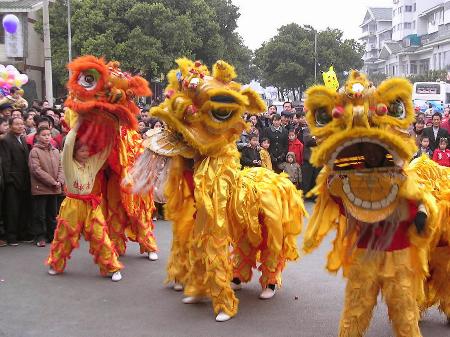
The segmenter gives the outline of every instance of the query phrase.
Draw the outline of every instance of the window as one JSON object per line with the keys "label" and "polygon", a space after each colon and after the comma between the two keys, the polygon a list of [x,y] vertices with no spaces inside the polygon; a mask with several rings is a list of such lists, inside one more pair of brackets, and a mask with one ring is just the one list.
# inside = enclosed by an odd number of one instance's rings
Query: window
{"label": "window", "polygon": [[412,29],[416,29],[416,22],[415,19],[412,23]]}
{"label": "window", "polygon": [[411,29],[412,26],[410,22],[405,22],[404,25],[404,29]]}
{"label": "window", "polygon": [[417,74],[417,66],[416,62],[411,62],[410,65],[410,74]]}
{"label": "window", "polygon": [[405,8],[405,12],[412,12],[413,8],[414,7],[410,5],[406,5]]}
{"label": "window", "polygon": [[400,7],[402,6],[398,7],[398,13],[401,14],[402,12],[402,7]]}
{"label": "window", "polygon": [[416,12],[416,3],[414,3],[413,6],[413,12]]}
{"label": "window", "polygon": [[392,15],[395,16],[396,14],[396,10],[395,9],[392,11]]}
{"label": "window", "polygon": [[401,30],[402,28],[402,24],[401,23],[397,25],[397,30]]}
{"label": "window", "polygon": [[[0,44],[4,44],[5,42],[5,31],[2,26],[0,29]],[[1,14],[0,15],[0,20],[3,20],[3,16],[5,15]]]}

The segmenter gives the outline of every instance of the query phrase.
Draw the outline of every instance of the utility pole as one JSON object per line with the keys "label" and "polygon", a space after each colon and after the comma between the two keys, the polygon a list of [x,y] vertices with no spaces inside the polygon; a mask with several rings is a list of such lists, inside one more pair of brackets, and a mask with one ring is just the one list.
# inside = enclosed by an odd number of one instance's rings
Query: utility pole
{"label": "utility pole", "polygon": [[45,76],[45,88],[46,98],[51,107],[53,107],[53,98],[52,75],[52,64],[51,53],[50,34],[49,17],[48,4],[48,0],[43,0],[43,22],[44,44],[44,54]]}
{"label": "utility pole", "polygon": [[317,33],[318,32],[314,31],[315,35],[314,36],[314,75],[315,83],[317,83]]}
{"label": "utility pole", "polygon": [[71,31],[71,0],[67,0],[67,21],[68,39],[68,54],[69,62],[73,61],[72,60],[72,50]]}

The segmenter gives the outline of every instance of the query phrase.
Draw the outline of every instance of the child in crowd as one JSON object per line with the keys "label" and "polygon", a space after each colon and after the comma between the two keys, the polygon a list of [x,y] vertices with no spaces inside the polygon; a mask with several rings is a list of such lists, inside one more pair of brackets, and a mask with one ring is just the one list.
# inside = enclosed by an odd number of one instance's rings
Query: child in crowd
{"label": "child in crowd", "polygon": [[440,138],[439,144],[439,148],[436,149],[433,154],[433,158],[432,159],[440,165],[443,166],[450,167],[450,149],[447,149],[448,142],[447,138]]}
{"label": "child in crowd", "polygon": [[303,163],[303,143],[298,139],[294,129],[291,129],[288,134],[289,141],[288,148],[288,152],[291,152],[295,154],[296,162],[300,165],[304,164]]}
{"label": "child in crowd", "polygon": [[430,142],[430,140],[428,136],[422,136],[420,141],[420,145],[419,149],[415,154],[413,158],[414,159],[418,158],[419,157],[423,154],[425,154],[429,156],[429,158],[432,158],[433,154],[429,146]]}
{"label": "child in crowd", "polygon": [[289,178],[294,185],[299,189],[301,184],[302,180],[301,166],[296,162],[295,154],[292,152],[288,152],[286,156],[286,162],[279,164],[279,169],[288,174]]}
{"label": "child in crowd", "polygon": [[246,147],[242,149],[241,161],[241,165],[245,167],[260,167],[261,165],[261,159],[259,151],[259,142],[258,135],[256,134],[250,134],[249,137],[249,146]]}
{"label": "child in crowd", "polygon": [[268,168],[266,169],[272,170],[272,164],[269,152],[268,151],[268,150],[270,146],[270,142],[268,138],[263,138],[260,145],[261,147],[260,153],[261,163],[261,167]]}
{"label": "child in crowd", "polygon": [[38,247],[45,247],[46,241],[51,242],[53,239],[54,231],[56,226],[57,204],[57,195],[61,194],[61,190],[64,183],[63,174],[59,151],[51,145],[51,133],[49,127],[40,127],[36,133],[37,142],[30,152],[29,163],[31,179],[31,191],[33,198],[33,220],[32,231],[34,236],[35,242]]}

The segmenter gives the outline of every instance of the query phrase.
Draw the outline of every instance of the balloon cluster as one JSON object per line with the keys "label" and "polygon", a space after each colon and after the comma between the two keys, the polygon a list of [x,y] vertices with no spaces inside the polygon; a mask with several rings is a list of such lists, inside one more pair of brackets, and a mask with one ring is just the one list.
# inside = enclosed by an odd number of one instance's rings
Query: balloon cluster
{"label": "balloon cluster", "polygon": [[20,87],[28,82],[28,76],[25,74],[21,74],[14,66],[10,65],[5,66],[0,63],[0,87],[3,92],[9,92],[10,87],[16,87],[20,88]]}

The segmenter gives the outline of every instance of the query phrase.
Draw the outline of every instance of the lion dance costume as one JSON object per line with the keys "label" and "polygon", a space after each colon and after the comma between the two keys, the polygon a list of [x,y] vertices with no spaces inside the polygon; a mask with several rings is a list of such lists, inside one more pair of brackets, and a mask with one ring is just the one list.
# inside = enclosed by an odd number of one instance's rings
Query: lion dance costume
{"label": "lion dance costume", "polygon": [[396,336],[410,337],[421,336],[418,325],[419,313],[417,300],[424,299],[423,282],[428,274],[428,253],[437,222],[437,211],[432,194],[421,188],[417,175],[406,167],[415,150],[414,141],[408,136],[407,129],[414,119],[411,97],[412,88],[409,82],[403,79],[388,79],[377,88],[373,87],[362,73],[352,71],[345,85],[339,92],[322,86],[314,86],[307,91],[307,121],[318,144],[310,158],[314,166],[323,167],[313,192],[318,198],[305,235],[304,250],[308,253],[315,249],[329,231],[335,229],[337,233],[332,250],[328,256],[327,269],[331,272],[337,272],[341,267],[347,280],[344,307],[340,324],[339,337],[362,337],[370,322],[373,308],[380,290],[386,303]]}
{"label": "lion dance costume", "polygon": [[[131,76],[121,71],[117,62],[105,64],[103,60],[90,56],[84,56],[75,60],[68,66],[72,73],[68,84],[69,96],[64,105],[70,109],[65,116],[66,123],[73,127],[67,138],[63,153],[63,166],[67,181],[67,197],[63,203],[58,219],[58,223],[50,255],[47,262],[56,272],[62,272],[73,248],[77,247],[81,232],[91,244],[90,251],[99,265],[102,274],[116,271],[122,267],[117,261],[117,256],[125,253],[127,237],[139,243],[141,252],[155,252],[157,248],[153,233],[152,213],[153,205],[151,195],[133,195],[120,187],[120,182],[143,149],[139,135],[134,130],[137,124],[135,116],[139,111],[133,100],[137,96],[149,96],[151,92],[146,81],[138,76]],[[88,145],[91,156],[84,168],[72,158],[75,141]]]}
{"label": "lion dance costume", "polygon": [[422,188],[431,191],[436,198],[439,217],[437,231],[436,231],[431,244],[431,254],[429,264],[430,274],[425,283],[425,288],[426,298],[421,302],[420,309],[423,311],[434,305],[438,305],[439,310],[445,314],[448,323],[450,323],[450,169],[439,165],[426,156],[415,159],[409,166],[409,169],[415,172],[419,178]]}
{"label": "lion dance costume", "polygon": [[217,321],[227,320],[238,313],[238,301],[231,287],[231,280],[236,277],[245,282],[250,281],[259,251],[262,275],[260,281],[262,287],[281,284],[281,273],[287,260],[294,260],[298,258],[296,239],[300,232],[304,210],[301,195],[286,177],[262,168],[240,170],[239,155],[235,143],[238,137],[247,126],[242,117],[244,112],[257,113],[265,110],[265,106],[256,92],[233,81],[236,75],[233,67],[223,61],[215,62],[211,76],[205,65],[180,58],[177,62],[179,67],[168,74],[169,85],[166,90],[166,101],[151,110],[152,115],[163,120],[168,127],[145,141],[147,150],[138,160],[129,180],[135,191],[144,191],[154,184],[155,177],[161,175],[157,168],[165,167],[167,177],[165,187],[167,199],[166,210],[167,218],[173,222],[173,242],[168,267],[168,280],[182,284],[187,296],[183,303],[195,303],[203,297],[211,297]]}

